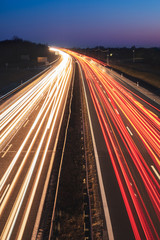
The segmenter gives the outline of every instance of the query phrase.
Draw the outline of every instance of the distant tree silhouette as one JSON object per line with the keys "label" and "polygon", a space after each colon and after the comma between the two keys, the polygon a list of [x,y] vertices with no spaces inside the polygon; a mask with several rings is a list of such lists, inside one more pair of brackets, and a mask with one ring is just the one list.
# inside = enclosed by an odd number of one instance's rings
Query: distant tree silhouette
{"label": "distant tree silhouette", "polygon": [[[12,40],[8,40],[0,41],[0,67],[4,68],[6,65],[7,62],[9,68],[12,67],[26,67],[35,66],[38,64],[37,61],[37,57],[48,57],[49,62],[54,60],[55,58],[54,54],[50,52],[49,53],[48,47],[47,45],[34,43],[29,41],[24,40],[16,36],[13,36]],[[28,61],[22,60],[22,55],[28,55],[30,60]]]}
{"label": "distant tree silhouette", "polygon": [[16,42],[23,42],[23,39],[22,39],[17,36],[13,36],[12,40]]}

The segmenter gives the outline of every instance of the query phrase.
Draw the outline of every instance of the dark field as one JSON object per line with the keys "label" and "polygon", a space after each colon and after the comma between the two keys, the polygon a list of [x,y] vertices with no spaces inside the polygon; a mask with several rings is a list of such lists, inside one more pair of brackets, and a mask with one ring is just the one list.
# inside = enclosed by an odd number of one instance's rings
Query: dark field
{"label": "dark field", "polygon": [[1,69],[0,72],[0,95],[3,95],[15,88],[26,81],[34,76],[45,69],[45,67],[40,67],[38,68],[19,69],[6,69],[8,70]]}
{"label": "dark field", "polygon": [[[2,41],[0,43],[0,95],[3,95],[8,92],[14,88],[18,86],[45,69],[50,62],[54,61],[57,57],[54,53],[50,52],[47,45],[37,44],[17,38],[12,39],[14,40],[10,40]],[[37,60],[38,57],[47,57],[47,64],[43,62],[39,63]]]}
{"label": "dark field", "polygon": [[115,69],[116,70],[125,74],[127,74],[127,77],[131,76],[131,80],[135,78],[135,82],[138,79],[149,84],[154,87],[156,92],[156,88],[160,88],[160,48],[135,48],[134,46],[131,48],[107,48],[101,47],[82,49],[72,49],[78,52],[98,59],[104,62],[110,67]]}

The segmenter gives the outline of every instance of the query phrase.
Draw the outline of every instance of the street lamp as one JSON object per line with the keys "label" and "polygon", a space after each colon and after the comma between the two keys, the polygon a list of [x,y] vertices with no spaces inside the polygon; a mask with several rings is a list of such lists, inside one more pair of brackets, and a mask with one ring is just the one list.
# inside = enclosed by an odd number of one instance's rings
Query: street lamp
{"label": "street lamp", "polygon": [[109,66],[109,57],[110,57],[114,54],[110,53],[110,55],[108,52],[107,57],[107,63]]}
{"label": "street lamp", "polygon": [[133,63],[135,63],[135,49],[133,49]]}

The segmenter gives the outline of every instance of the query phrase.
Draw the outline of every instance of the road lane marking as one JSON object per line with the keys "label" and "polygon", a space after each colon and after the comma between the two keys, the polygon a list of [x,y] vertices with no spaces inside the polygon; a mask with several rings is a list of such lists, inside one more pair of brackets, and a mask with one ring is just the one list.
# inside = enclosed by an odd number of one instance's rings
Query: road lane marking
{"label": "road lane marking", "polygon": [[1,198],[0,199],[0,206],[7,192],[10,185],[11,184],[8,184]]}
{"label": "road lane marking", "polygon": [[139,107],[143,107],[143,106],[140,102],[136,101],[134,101]]}
{"label": "road lane marking", "polygon": [[9,146],[2,156],[3,159],[4,157],[12,146],[12,144],[9,145]]}
{"label": "road lane marking", "polygon": [[129,128],[128,126],[126,127],[131,136],[133,136],[133,134]]}
{"label": "road lane marking", "polygon": [[28,124],[29,120],[27,120],[23,127],[24,127]]}
{"label": "road lane marking", "polygon": [[160,175],[153,165],[151,165],[151,167],[154,172],[160,181]]}
{"label": "road lane marking", "polygon": [[119,113],[117,109],[116,108],[115,110],[117,113],[118,115]]}
{"label": "road lane marking", "polygon": [[[37,214],[36,219],[32,233],[32,237],[31,240],[36,238],[38,231],[39,226],[41,218],[43,207],[46,196],[47,191],[51,174],[52,168],[53,168],[53,164],[55,157],[56,150],[59,137],[60,133],[61,126],[62,124],[62,119],[63,121],[65,107],[64,107],[62,112],[61,117],[59,124],[59,126],[57,132],[57,136],[54,145],[54,149],[53,149],[51,158],[50,163],[48,170],[47,176],[45,182],[42,195],[39,206]],[[64,103],[64,106],[66,106],[67,98],[66,99]],[[69,119],[68,117],[67,128],[68,130]],[[55,209],[53,209],[52,214],[53,217],[53,211],[55,211]],[[53,219],[52,218],[51,224],[53,223]],[[49,233],[49,238],[47,239],[50,239],[50,232]],[[62,153],[64,153],[64,149],[63,149]],[[50,227],[50,230],[52,229],[51,225]],[[65,135],[66,138],[67,134],[67,132]],[[62,162],[59,164],[62,165]],[[68,93],[67,91],[67,95],[68,97]],[[71,112],[71,108],[70,106],[70,110]],[[70,103],[71,104],[72,100]],[[57,192],[56,195],[58,192],[57,190]],[[64,148],[64,146],[62,147]],[[73,86],[72,87],[73,89]],[[52,124],[53,126],[53,123]],[[60,179],[60,176],[59,177]]]}
{"label": "road lane marking", "polygon": [[[39,157],[39,153],[41,149],[43,142],[45,138],[46,130],[46,126],[37,149],[33,159],[29,168],[26,176],[19,191],[13,206],[12,205],[12,210],[8,218],[1,235],[3,239],[10,239],[12,233],[14,229],[15,223],[18,217],[19,212],[25,196],[25,194],[28,188],[32,174],[34,170],[37,159]],[[52,124],[52,132],[50,132],[50,135],[46,146],[45,149],[42,160],[45,158],[47,147],[48,147],[50,142],[49,142],[53,133],[54,127],[56,123],[56,119],[58,122],[58,116],[60,109],[61,106],[63,106],[63,113],[61,110],[61,121],[59,125],[60,126],[61,126],[68,95],[70,85],[69,87],[68,85],[71,81],[72,67],[68,68],[69,64],[65,68],[70,70],[69,75],[68,72],[64,75],[68,77],[69,78],[67,78],[63,76],[61,85],[61,89],[59,90],[57,98],[55,104],[53,104],[54,100],[52,96],[52,94],[48,102],[46,101],[47,102],[44,115],[36,131],[36,134],[38,135],[40,129],[41,131],[42,122],[46,117],[49,110],[52,105],[55,110],[55,116],[54,114],[55,119],[53,123]],[[18,235],[23,234],[24,229],[27,218],[30,209],[32,197],[29,202],[29,206],[27,203],[27,210],[23,216],[23,220],[20,227],[21,227],[19,232],[17,233]],[[23,160],[12,182],[12,187],[16,183],[16,179],[21,171],[22,166],[24,159],[23,157]],[[10,196],[11,190],[10,193],[8,191],[5,203],[3,199],[2,208],[3,210],[6,206],[7,201]],[[35,134],[32,140],[31,144],[33,143],[36,137],[37,137]],[[22,237],[17,237],[17,239],[22,239]],[[29,152],[30,145],[27,151]],[[25,155],[26,159],[29,156]],[[67,97],[66,96],[64,100],[65,93]],[[57,129],[60,131],[60,127]],[[40,171],[37,173],[40,174]],[[71,63],[70,66],[72,66]]]}

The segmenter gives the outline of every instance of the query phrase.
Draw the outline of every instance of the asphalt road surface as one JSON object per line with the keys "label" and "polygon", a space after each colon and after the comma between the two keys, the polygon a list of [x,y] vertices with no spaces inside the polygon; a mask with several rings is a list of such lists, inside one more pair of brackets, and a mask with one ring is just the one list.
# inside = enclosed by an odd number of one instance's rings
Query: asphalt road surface
{"label": "asphalt road surface", "polygon": [[8,99],[1,104],[1,134],[0,145],[1,147],[0,158],[0,229],[1,239],[35,239],[37,232],[43,207],[45,197],[49,179],[54,160],[59,133],[69,90],[72,78],[74,65],[71,57],[67,54],[60,51],[61,59],[58,65],[53,67],[45,74],[10,96]]}
{"label": "asphalt road surface", "polygon": [[108,73],[105,67],[99,64],[99,62],[93,59],[73,52],[68,52],[78,60],[82,75],[82,80],[86,95],[86,100],[88,107],[88,111],[97,167],[97,169],[107,230],[109,239],[160,239],[160,196],[159,185],[160,179],[159,168],[160,164],[159,135],[159,107],[153,102],[148,99],[141,93],[129,85],[121,78]]}
{"label": "asphalt road surface", "polygon": [[[160,164],[159,155],[159,107],[116,75],[110,74],[97,60],[66,50],[72,56],[77,59],[84,89],[94,150],[104,215],[106,225],[104,229],[107,233],[109,239],[160,239],[160,234],[160,206],[159,185],[160,179],[159,168]],[[0,164],[0,229],[1,239],[36,239],[37,232],[42,211],[50,174],[53,165],[55,152],[67,97],[73,73],[74,66],[72,58],[68,54],[60,52],[61,56],[61,61],[45,75],[38,78],[3,101],[0,108],[1,112]]]}

